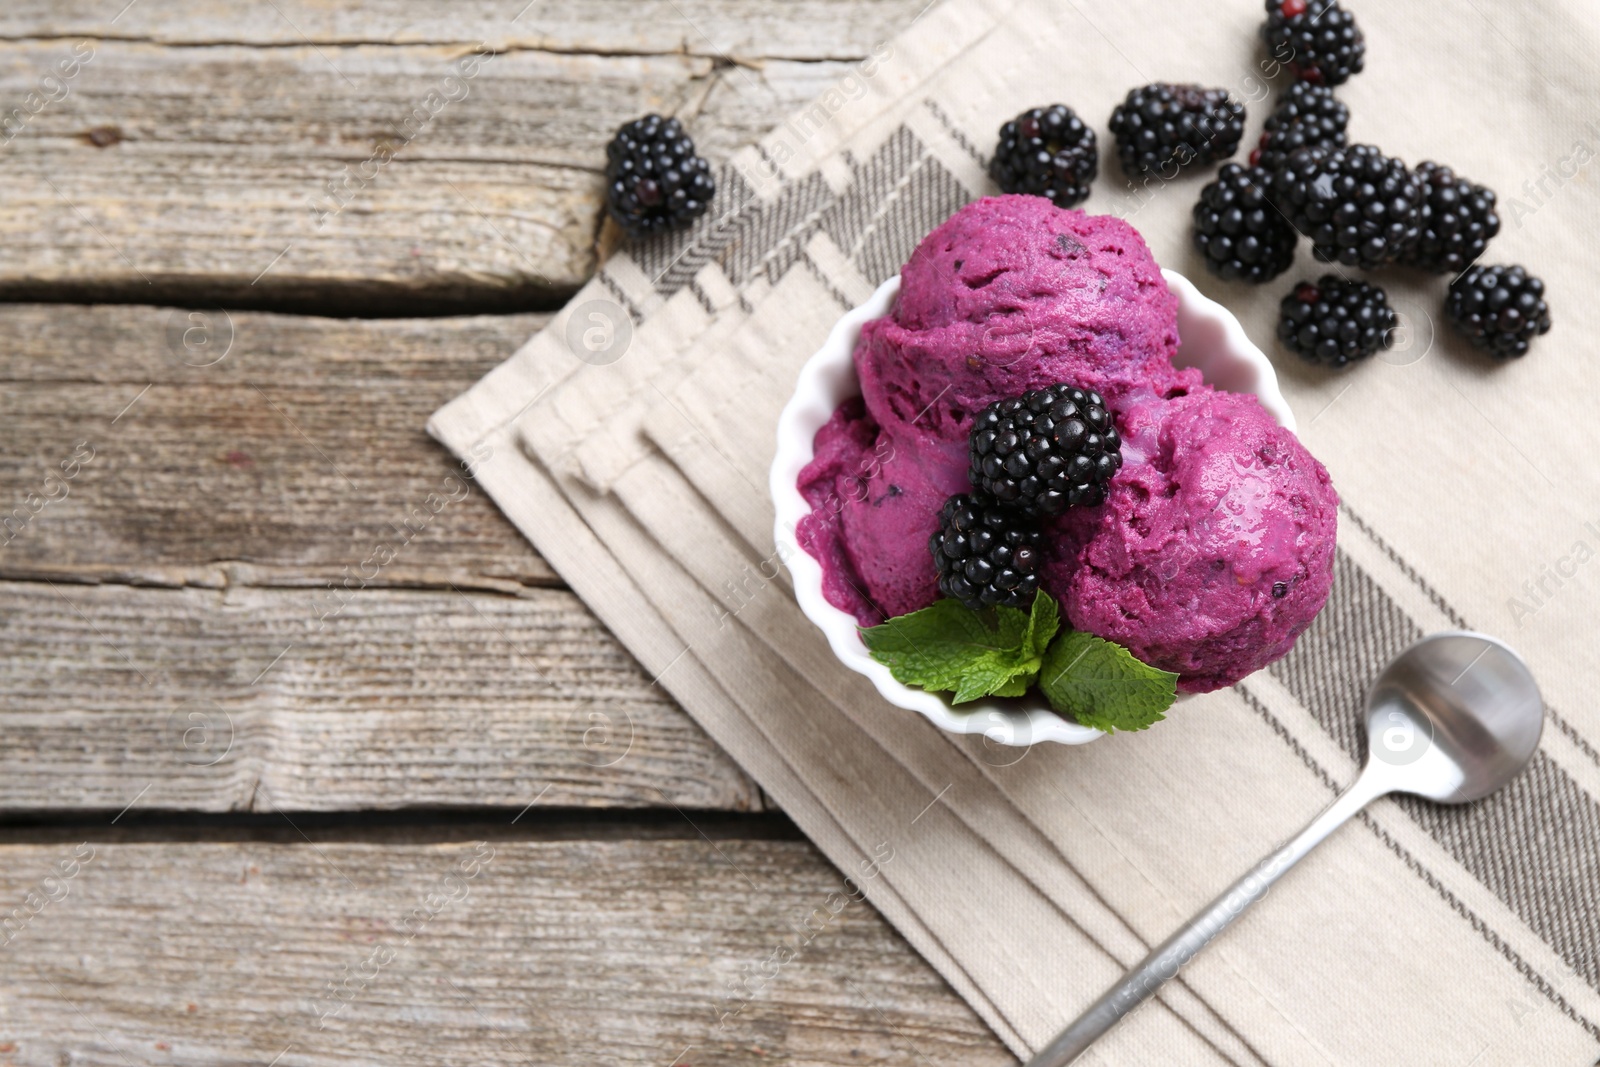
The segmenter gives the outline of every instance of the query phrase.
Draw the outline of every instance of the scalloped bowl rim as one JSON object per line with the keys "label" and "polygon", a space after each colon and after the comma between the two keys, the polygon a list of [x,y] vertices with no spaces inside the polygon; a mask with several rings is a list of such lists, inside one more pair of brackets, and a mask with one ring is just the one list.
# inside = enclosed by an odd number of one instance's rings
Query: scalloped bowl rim
{"label": "scalloped bowl rim", "polygon": [[[921,714],[943,730],[960,734],[981,734],[1000,745],[1023,746],[1035,743],[1085,744],[1103,736],[1101,731],[1067,720],[1035,699],[986,699],[955,707],[940,695],[899,683],[885,666],[872,659],[860,637],[856,618],[827,602],[822,590],[822,565],[797,544],[796,526],[812,509],[798,490],[799,474],[814,458],[814,436],[844,400],[860,393],[853,357],[860,330],[866,323],[889,314],[901,284],[897,274],[879,286],[871,298],[839,319],[821,348],[802,367],[793,393],[778,421],[777,450],[768,480],[776,510],[774,536],[779,555],[790,571],[801,612],[824,633],[834,654],[846,668],[866,676],[889,704]],[[1197,365],[1192,347],[1186,362],[1185,347],[1204,341],[1210,345],[1210,357],[1200,369],[1208,382],[1233,392],[1253,393],[1280,424],[1293,431],[1295,419],[1278,386],[1272,362],[1249,339],[1233,313],[1205,296],[1180,273],[1163,269],[1165,280],[1179,300],[1179,366]]]}

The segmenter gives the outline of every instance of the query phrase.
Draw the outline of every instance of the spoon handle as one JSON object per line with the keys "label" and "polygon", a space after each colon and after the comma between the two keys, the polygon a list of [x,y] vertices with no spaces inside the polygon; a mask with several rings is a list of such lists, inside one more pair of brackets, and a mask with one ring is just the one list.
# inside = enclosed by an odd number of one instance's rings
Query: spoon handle
{"label": "spoon handle", "polygon": [[1251,904],[1260,899],[1285,872],[1370,801],[1390,791],[1381,774],[1368,770],[1300,833],[1218,896],[1206,909],[1161,944],[1028,1063],[1027,1067],[1065,1067],[1179,971],[1181,967],[1232,923]]}

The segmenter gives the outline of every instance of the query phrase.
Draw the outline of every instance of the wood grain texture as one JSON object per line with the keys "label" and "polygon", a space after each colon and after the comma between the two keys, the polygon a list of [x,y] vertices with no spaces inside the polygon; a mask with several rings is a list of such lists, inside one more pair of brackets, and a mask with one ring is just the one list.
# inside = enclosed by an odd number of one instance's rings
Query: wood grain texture
{"label": "wood grain texture", "polygon": [[362,321],[118,306],[0,307],[0,383],[0,608],[0,810],[119,810],[125,805],[211,811],[498,805],[761,808],[760,793],[559,584],[547,565],[422,428],[429,414],[498,363],[547,321],[543,315]]}
{"label": "wood grain texture", "polygon": [[0,595],[0,810],[120,810],[124,805],[210,811],[498,805],[760,808],[759,792],[629,657],[423,428],[427,415],[503,359],[547,321],[544,316],[358,321],[136,307],[14,306],[0,309],[0,425]]}
{"label": "wood grain texture", "polygon": [[1014,1062],[932,970],[865,904],[847,902],[840,876],[805,842],[509,842],[400,845],[64,845],[0,847],[0,898],[10,910],[34,891],[45,904],[16,925],[3,954],[7,993],[0,1017],[0,1058],[19,1067],[55,1067],[59,1064],[279,1063],[280,1067],[341,1063],[722,1065],[863,1063],[996,1065]]}
{"label": "wood grain texture", "polygon": [[[0,272],[0,297],[41,299],[82,287],[85,297],[163,302],[196,292],[223,306],[291,306],[362,311],[472,304],[502,311],[560,299],[593,272],[604,143],[620,121],[649,110],[677,110],[713,64],[693,56],[611,57],[524,52],[492,56],[469,81],[459,75],[459,46],[322,46],[174,48],[136,42],[101,41],[69,86],[70,94],[39,111],[7,148],[10,210],[0,217],[0,238],[14,253]],[[24,99],[41,75],[70,50],[62,39],[8,43],[0,99]]]}
{"label": "wood grain texture", "polygon": [[241,5],[223,0],[165,0],[122,7],[126,0],[16,0],[0,12],[0,38],[83,37],[134,39],[169,45],[251,44],[256,46],[489,42],[499,47],[570,53],[728,56],[753,63],[765,58],[842,60],[864,56],[872,44],[893,37],[926,8],[928,0],[788,0],[781,4],[734,0],[410,0],[366,0],[359,4],[333,4],[311,0],[276,0],[270,5]]}
{"label": "wood grain texture", "polygon": [[0,581],[0,810],[120,810],[126,807],[212,811],[278,811],[495,805],[676,807],[747,811],[761,808],[758,789],[651,680],[570,592],[535,588],[520,598],[473,592],[366,590],[334,614],[308,591],[240,587],[163,589]]}
{"label": "wood grain texture", "polygon": [[[713,161],[767,129],[915,12],[907,2],[669,3],[536,4],[517,19],[486,4],[456,6],[275,4],[244,12],[214,3],[133,5],[119,20],[88,4],[11,6],[0,20],[0,110],[12,139],[5,145],[8,211],[0,214],[0,299],[208,302],[225,306],[387,314],[462,309],[509,311],[556,304],[592,274],[601,214],[603,147],[620,122],[651,110],[683,114]],[[485,39],[499,51],[475,60],[467,53]],[[716,91],[723,80],[738,80],[738,93]]]}
{"label": "wood grain texture", "polygon": [[[556,580],[546,564],[484,495],[471,488],[460,465],[423,431],[427,416],[509,355],[547,321],[544,316],[358,321],[117,306],[0,306],[0,505],[0,577],[130,582],[171,586],[298,585],[321,587],[352,572],[369,586],[497,589],[508,593]],[[397,555],[381,568],[361,567],[379,544],[393,542],[413,531]],[[82,441],[94,454],[70,481],[59,476]],[[434,493],[449,500],[437,513],[428,506]]]}

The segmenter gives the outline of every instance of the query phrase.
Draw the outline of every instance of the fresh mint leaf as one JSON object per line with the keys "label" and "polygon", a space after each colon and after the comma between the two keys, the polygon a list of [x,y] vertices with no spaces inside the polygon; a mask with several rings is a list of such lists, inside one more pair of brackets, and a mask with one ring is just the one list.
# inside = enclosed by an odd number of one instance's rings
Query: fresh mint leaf
{"label": "fresh mint leaf", "polygon": [[995,688],[991,695],[1002,697],[1020,697],[1025,695],[1031,687],[1037,676],[1022,675],[1014,678],[1000,686]]}
{"label": "fresh mint leaf", "polygon": [[1143,664],[1124,647],[1086,633],[1073,631],[1063,634],[1046,651],[1038,685],[1053,707],[1083,724],[1107,732],[1145,729],[1164,718],[1164,712],[1174,702],[1178,675]]}
{"label": "fresh mint leaf", "polygon": [[1005,606],[978,613],[951,599],[940,600],[928,608],[897,617],[860,632],[873,658],[887,666],[898,681],[931,690],[953,692],[952,703],[960,704],[990,695],[1021,696],[1038,676],[1046,651],[1060,626],[1056,603],[1046,594],[1039,591],[1029,613]]}
{"label": "fresh mint leaf", "polygon": [[1059,612],[1055,601],[1043,591],[1038,591],[1029,614],[1028,624],[1022,639],[1023,646],[1032,654],[1042,658],[1060,628]]}

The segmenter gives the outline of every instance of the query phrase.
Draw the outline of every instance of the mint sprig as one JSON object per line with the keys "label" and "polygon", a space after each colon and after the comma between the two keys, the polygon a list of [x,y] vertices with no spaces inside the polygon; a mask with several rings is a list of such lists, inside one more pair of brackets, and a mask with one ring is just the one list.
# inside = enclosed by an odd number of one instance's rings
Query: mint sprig
{"label": "mint sprig", "polygon": [[1106,732],[1141,730],[1162,719],[1175,698],[1178,675],[1146,665],[1124,647],[1086,633],[1062,630],[1056,603],[1042,591],[1037,593],[1030,612],[1004,606],[978,612],[951,598],[860,631],[871,654],[901,683],[953,694],[951,703],[962,704],[986,696],[1019,697],[1036,684],[1053,708],[1080,723]]}
{"label": "mint sprig", "polygon": [[988,696],[1022,696],[1038,677],[1047,647],[1061,625],[1054,600],[1040,591],[1028,613],[1004,606],[977,613],[954,600],[941,600],[928,608],[893,618],[878,626],[862,629],[862,637],[875,660],[888,666],[897,681],[931,690],[953,692],[952,703],[960,704]]}
{"label": "mint sprig", "polygon": [[1178,675],[1146,665],[1122,646],[1087,633],[1071,631],[1065,634],[1048,649],[1039,679],[1039,687],[1054,708],[1075,718],[1078,722],[1109,733],[1118,730],[1142,730],[1161,720],[1175,698]]}

